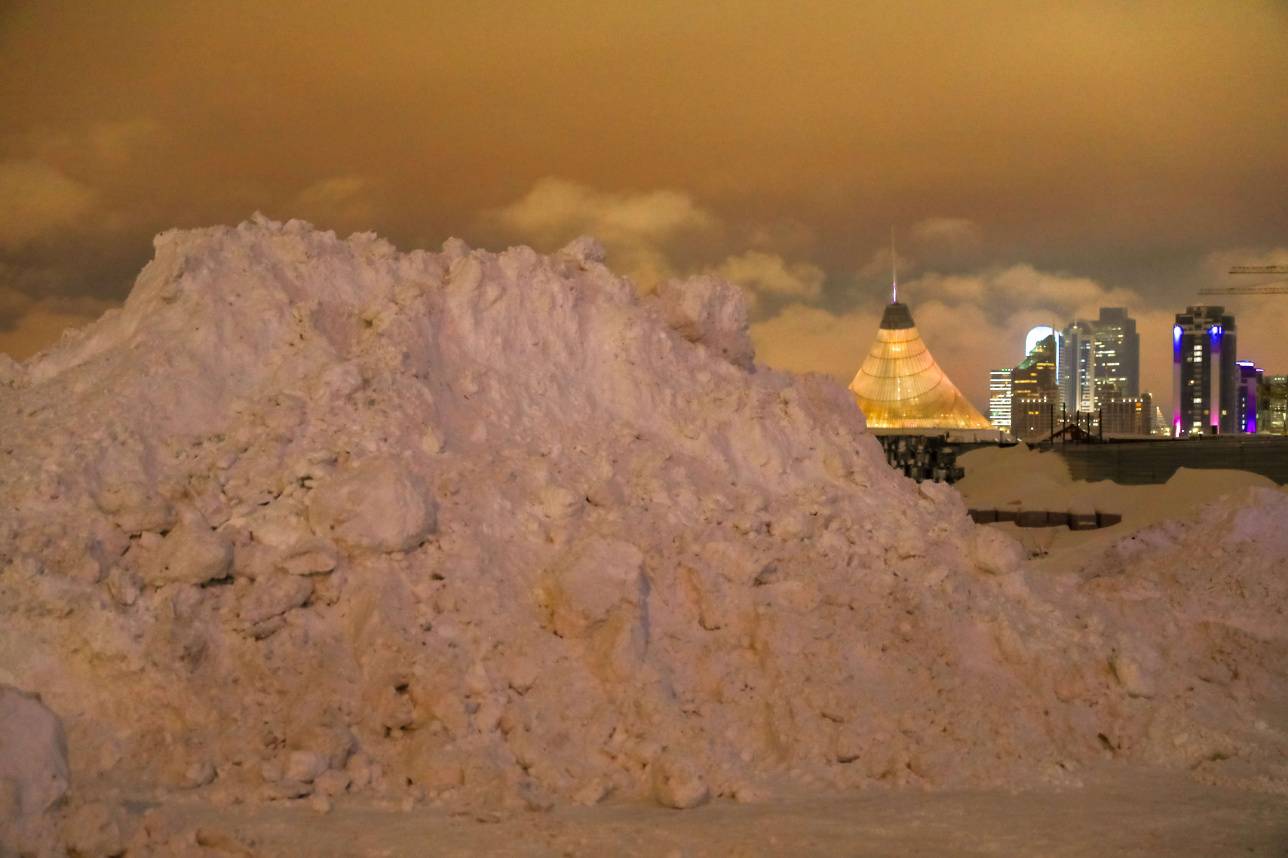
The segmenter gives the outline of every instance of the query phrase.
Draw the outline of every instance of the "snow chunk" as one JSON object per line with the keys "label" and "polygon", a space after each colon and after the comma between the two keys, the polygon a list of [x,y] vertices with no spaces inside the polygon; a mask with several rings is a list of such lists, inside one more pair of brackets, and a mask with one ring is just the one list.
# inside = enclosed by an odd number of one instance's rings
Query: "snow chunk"
{"label": "snow chunk", "polygon": [[310,495],[308,506],[308,518],[316,533],[352,548],[381,552],[405,551],[415,547],[436,530],[436,507],[423,482],[400,461],[391,457],[376,457],[352,462],[338,474],[325,482]]}
{"label": "snow chunk", "polygon": [[606,252],[602,244],[592,236],[583,235],[571,241],[560,250],[559,254],[575,260],[583,266],[593,263],[603,263],[606,258]]}
{"label": "snow chunk", "polygon": [[7,782],[16,788],[18,812],[27,816],[40,814],[52,807],[67,792],[70,782],[66,739],[60,719],[35,696],[6,685],[0,685],[0,786]]}
{"label": "snow chunk", "polygon": [[1153,697],[1155,693],[1154,685],[1139,661],[1121,652],[1115,653],[1110,663],[1114,675],[1130,697],[1148,698]]}
{"label": "snow chunk", "polygon": [[287,574],[277,573],[258,579],[246,594],[240,610],[241,619],[248,625],[256,625],[281,615],[306,603],[313,593],[314,586],[309,578]]}
{"label": "snow chunk", "polygon": [[140,481],[107,482],[94,492],[94,499],[99,509],[126,533],[135,533],[166,530],[172,526],[175,520],[175,511],[171,504],[158,494],[153,487]]}
{"label": "snow chunk", "polygon": [[627,542],[594,537],[581,546],[571,559],[548,570],[541,593],[555,632],[563,636],[576,637],[584,635],[590,628],[607,619],[621,605],[637,607],[643,602],[646,584],[643,574],[643,555],[637,547]]}
{"label": "snow chunk", "polygon": [[667,753],[653,763],[653,794],[658,803],[666,807],[677,809],[690,809],[706,802],[710,796],[709,788],[693,761],[673,753]]}
{"label": "snow chunk", "polygon": [[703,275],[681,280],[667,280],[659,285],[656,295],[657,304],[667,324],[687,340],[704,345],[734,365],[749,370],[754,362],[754,347],[750,339],[746,301],[739,287],[715,276]]}
{"label": "snow chunk", "polygon": [[288,780],[304,783],[311,783],[320,775],[328,769],[328,761],[324,755],[315,751],[301,750],[290,752],[287,758],[284,770],[284,777]]}
{"label": "snow chunk", "polygon": [[193,512],[184,517],[183,521],[166,535],[156,556],[142,570],[144,581],[155,586],[174,583],[200,584],[227,577],[231,568],[233,554],[231,545],[225,537],[214,531],[199,513]]}
{"label": "snow chunk", "polygon": [[996,529],[985,526],[977,526],[971,534],[969,546],[971,560],[980,571],[993,575],[1004,575],[1013,572],[1020,567],[1024,557],[1024,550],[1018,541]]}
{"label": "snow chunk", "polygon": [[80,856],[118,856],[125,854],[125,845],[121,828],[120,811],[104,802],[93,802],[76,807],[68,818],[64,831],[68,854]]}

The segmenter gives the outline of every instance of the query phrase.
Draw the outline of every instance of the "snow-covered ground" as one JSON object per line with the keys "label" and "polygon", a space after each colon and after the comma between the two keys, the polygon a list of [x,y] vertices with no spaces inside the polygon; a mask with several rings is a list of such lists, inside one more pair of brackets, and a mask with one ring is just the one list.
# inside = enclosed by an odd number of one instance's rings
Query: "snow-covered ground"
{"label": "snow-covered ground", "polygon": [[154,830],[175,854],[227,854],[329,858],[396,856],[684,856],[688,858],[766,855],[820,856],[1086,856],[1167,856],[1171,858],[1211,858],[1215,856],[1282,856],[1288,846],[1288,816],[1281,796],[1199,784],[1171,773],[1127,768],[1076,788],[961,790],[872,789],[856,792],[794,791],[757,804],[716,801],[682,813],[647,802],[610,800],[594,807],[558,807],[543,813],[520,811],[456,813],[420,807],[409,811],[375,807],[354,798],[322,816],[305,803],[256,804],[230,808],[178,799],[156,808],[139,807],[140,825]]}
{"label": "snow-covered ground", "polygon": [[[953,488],[913,484],[890,470],[848,394],[834,382],[756,367],[738,290],[710,277],[666,284],[644,297],[604,266],[595,242],[583,239],[548,257],[523,247],[492,255],[449,240],[441,253],[400,252],[370,234],[342,240],[302,223],[256,219],[236,227],[165,233],[125,305],[27,363],[0,366],[0,682],[42,698],[0,689],[0,740],[36,749],[0,771],[0,815],[9,841],[110,853],[115,838],[140,854],[241,848],[227,825],[264,826],[256,844],[357,837],[367,824],[435,835],[466,819],[499,817],[497,838],[536,836],[567,823],[590,851],[613,832],[705,830],[734,849],[772,851],[775,826],[785,838],[898,837],[939,837],[899,808],[1040,808],[1100,800],[1083,783],[1125,784],[1144,772],[1170,772],[1175,789],[1238,796],[1236,816],[1281,806],[1288,781],[1287,494],[1263,486],[1115,539],[1106,531],[1076,565],[1055,566],[997,527],[974,527]],[[387,855],[413,847],[368,831]],[[224,824],[194,845],[202,818]]]}

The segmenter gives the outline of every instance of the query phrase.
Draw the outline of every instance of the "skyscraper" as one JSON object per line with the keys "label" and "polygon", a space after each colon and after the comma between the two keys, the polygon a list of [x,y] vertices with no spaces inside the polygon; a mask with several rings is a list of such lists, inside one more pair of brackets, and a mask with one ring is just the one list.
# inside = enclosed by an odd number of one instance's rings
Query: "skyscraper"
{"label": "skyscraper", "polygon": [[1048,325],[1038,325],[1030,329],[1026,334],[1023,355],[1028,356],[1040,342],[1049,336],[1055,335],[1057,338],[1057,346],[1060,334],[1056,329]]}
{"label": "skyscraper", "polygon": [[1092,413],[1096,408],[1096,356],[1095,323],[1084,320],[1076,320],[1065,327],[1060,345],[1061,357],[1058,368],[1058,380],[1063,403],[1069,412]]}
{"label": "skyscraper", "polygon": [[1176,316],[1173,331],[1173,434],[1178,437],[1207,433],[1235,433],[1239,431],[1238,404],[1238,368],[1235,361],[1237,339],[1234,316],[1225,314],[1222,306],[1193,306]]}
{"label": "skyscraper", "polygon": [[1278,435],[1288,435],[1288,375],[1265,376],[1261,400],[1261,415],[1258,421],[1258,431]]}
{"label": "skyscraper", "polygon": [[1029,441],[1045,437],[1058,428],[1060,394],[1057,382],[1056,358],[1058,354],[1057,334],[1053,332],[1037,343],[1022,362],[1011,371],[1012,400],[1011,413],[1011,432],[1019,439]]}
{"label": "skyscraper", "polygon": [[1238,377],[1237,410],[1239,431],[1248,434],[1256,434],[1259,430],[1259,411],[1262,407],[1261,401],[1264,384],[1264,371],[1249,360],[1236,360]]}
{"label": "skyscraper", "polygon": [[1064,328],[1058,368],[1059,386],[1065,407],[1071,412],[1094,413],[1109,399],[1135,399],[1139,397],[1139,339],[1135,320],[1130,318],[1124,308],[1102,307],[1097,320],[1076,320]]}
{"label": "skyscraper", "polygon": [[1009,432],[1011,428],[1011,409],[1012,401],[1011,368],[989,370],[989,418],[994,428]]}
{"label": "skyscraper", "polygon": [[1129,317],[1125,308],[1117,307],[1100,307],[1099,318],[1094,322],[1095,380],[1096,399],[1101,399],[1113,393],[1120,397],[1133,398],[1139,396],[1139,358],[1140,342],[1135,320]]}

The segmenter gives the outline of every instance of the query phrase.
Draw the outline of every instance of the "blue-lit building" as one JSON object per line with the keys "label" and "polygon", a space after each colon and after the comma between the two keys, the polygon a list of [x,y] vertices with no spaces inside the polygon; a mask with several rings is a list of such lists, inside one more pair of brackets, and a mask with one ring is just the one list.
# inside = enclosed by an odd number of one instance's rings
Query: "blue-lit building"
{"label": "blue-lit building", "polygon": [[1264,371],[1249,360],[1240,360],[1236,362],[1238,370],[1238,411],[1240,432],[1251,434],[1255,434],[1262,429],[1260,412],[1265,410],[1262,393],[1265,384]]}
{"label": "blue-lit building", "polygon": [[1239,369],[1236,359],[1237,341],[1235,319],[1220,306],[1195,306],[1176,316],[1173,331],[1173,403],[1172,424],[1174,437],[1183,437],[1204,434],[1237,433],[1241,431],[1239,407]]}

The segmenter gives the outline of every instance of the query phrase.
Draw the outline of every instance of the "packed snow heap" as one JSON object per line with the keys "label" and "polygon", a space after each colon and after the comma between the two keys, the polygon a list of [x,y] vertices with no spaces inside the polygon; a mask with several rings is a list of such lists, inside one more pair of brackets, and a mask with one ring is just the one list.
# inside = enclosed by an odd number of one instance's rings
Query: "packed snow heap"
{"label": "packed snow heap", "polygon": [[215,801],[332,800],[345,793],[409,807],[530,808],[643,796],[679,808],[722,797],[758,801],[785,783],[821,790],[878,784],[1011,786],[1074,781],[1089,761],[1135,759],[1271,790],[1286,785],[1288,494],[1263,489],[1189,526],[1157,527],[1073,575],[1034,576],[1014,539],[972,523],[952,489],[917,485],[892,472],[841,384],[756,367],[738,289],[709,276],[665,283],[646,296],[605,267],[599,246],[585,238],[548,257],[522,246],[495,255],[451,239],[440,252],[401,252],[370,233],[342,240],[302,222],[255,219],[237,227],[165,232],[124,305],[25,364],[0,364],[0,687],[0,763],[0,824],[87,815],[98,829],[112,827],[99,795],[166,797],[182,792]]}

